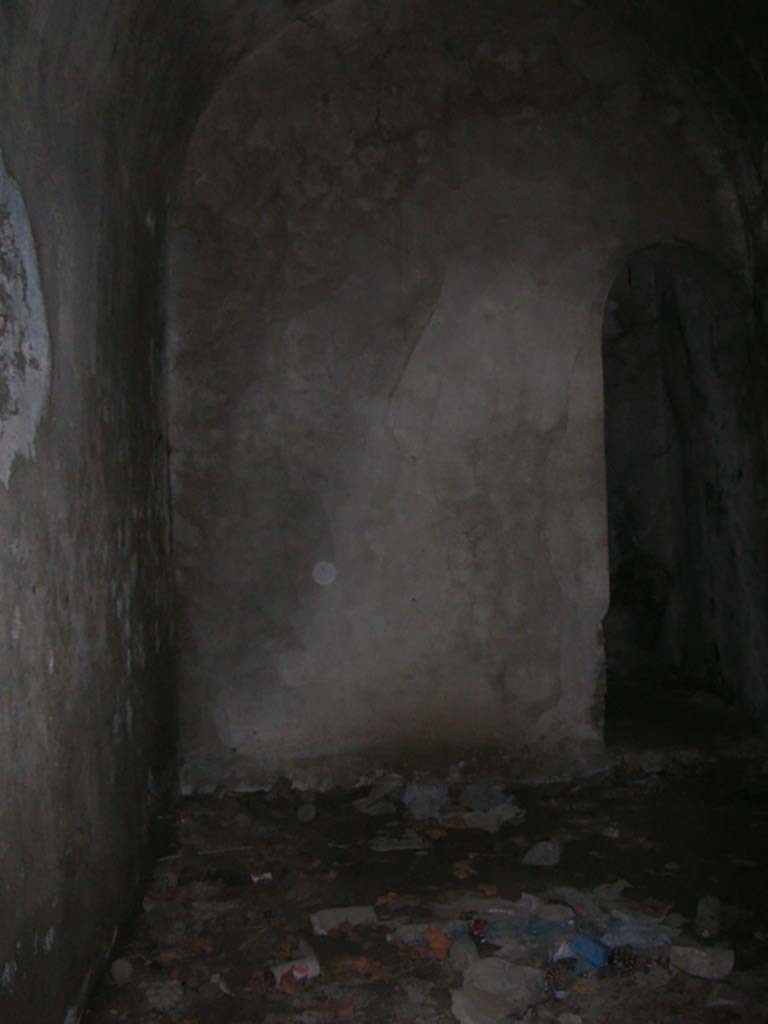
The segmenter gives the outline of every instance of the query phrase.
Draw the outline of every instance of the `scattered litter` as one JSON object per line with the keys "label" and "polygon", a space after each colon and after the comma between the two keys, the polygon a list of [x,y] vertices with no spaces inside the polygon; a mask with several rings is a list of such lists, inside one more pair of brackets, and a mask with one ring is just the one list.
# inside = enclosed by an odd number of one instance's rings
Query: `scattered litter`
{"label": "scattered litter", "polygon": [[426,845],[424,839],[415,832],[409,831],[400,836],[390,836],[383,834],[376,836],[369,844],[371,851],[376,852],[417,851],[423,850]]}
{"label": "scattered litter", "polygon": [[350,972],[372,981],[386,981],[391,980],[391,973],[385,968],[372,960],[367,955],[354,958],[346,958],[336,962],[335,969],[337,972]]}
{"label": "scattered litter", "polygon": [[678,934],[688,922],[688,918],[681,914],[677,913],[670,913],[663,919],[665,924],[672,929],[673,929],[675,934]]}
{"label": "scattered litter", "polygon": [[441,920],[416,923],[409,923],[398,925],[388,936],[388,941],[402,944],[406,946],[421,945],[428,945],[427,932],[434,936],[436,928],[450,939],[455,940],[469,935],[469,922],[462,920]]}
{"label": "scattered litter", "polygon": [[571,907],[563,904],[542,904],[536,911],[536,915],[541,921],[565,926],[572,923],[574,919],[574,913]]}
{"label": "scattered litter", "polygon": [[456,878],[460,880],[465,880],[471,876],[477,874],[476,869],[472,867],[471,859],[456,862],[453,866],[453,873]]}
{"label": "scattered litter", "polygon": [[527,921],[512,917],[492,916],[486,919],[478,919],[474,926],[474,933],[484,942],[501,947],[508,951],[510,947],[514,947],[515,951],[519,951],[519,947],[526,944],[526,935]]}
{"label": "scattered litter", "polygon": [[525,811],[511,803],[504,803],[489,811],[474,811],[463,814],[462,819],[466,828],[485,831],[492,834],[497,832],[502,825],[511,824],[520,824],[525,818]]}
{"label": "scattered litter", "polygon": [[721,907],[719,899],[715,897],[702,897],[698,902],[695,923],[695,931],[697,936],[706,939],[715,939],[719,932]]}
{"label": "scattered litter", "polygon": [[[525,788],[525,803],[544,825],[546,842],[530,844],[543,833],[509,829],[501,841],[467,830],[520,821],[525,813],[498,782],[473,782],[455,773],[409,789],[400,776],[376,776],[363,789],[317,802],[314,791],[283,787],[286,797],[270,806],[262,794],[189,801],[179,817],[179,853],[153,872],[140,934],[114,962],[99,996],[106,1008],[93,1022],[136,1018],[201,1024],[205,1014],[235,1014],[238,1020],[295,1020],[299,1024],[353,1024],[368,1020],[413,1021],[456,1020],[461,1024],[582,1024],[586,1021],[654,1021],[730,1017],[766,1005],[768,974],[757,962],[768,936],[756,906],[737,902],[726,911],[710,893],[725,885],[732,855],[712,857],[705,892],[689,922],[676,908],[687,908],[684,892],[669,881],[690,868],[677,833],[656,828],[644,836],[637,827],[659,811],[647,791],[628,790],[629,781],[560,785],[538,792]],[[574,873],[599,866],[588,855],[595,836],[621,829],[621,860],[638,887],[616,877],[589,890],[551,884],[558,852]],[[716,808],[729,810],[733,781],[698,779],[696,794],[716,791]],[[746,968],[735,974],[733,950],[711,945],[719,933],[724,947],[743,934]],[[320,810],[324,826],[319,833],[302,822],[306,806],[306,820]],[[760,859],[750,836],[734,854]],[[612,861],[604,841],[598,852],[606,868]],[[768,822],[751,819],[757,840]],[[549,850],[540,868],[522,866],[539,860],[540,849]],[[679,784],[675,773],[665,772],[669,791]],[[369,898],[376,906],[336,906]],[[522,883],[536,890],[517,897]],[[242,836],[249,844],[226,846]]]}
{"label": "scattered litter", "polygon": [[432,984],[426,980],[415,978],[410,978],[402,984],[403,990],[409,1002],[419,1007],[430,1004],[432,1000],[434,988]]}
{"label": "scattered litter", "polygon": [[273,881],[273,877],[272,872],[264,872],[260,873],[250,873],[251,881],[255,884],[260,884]]}
{"label": "scattered litter", "polygon": [[381,817],[388,816],[394,816],[397,812],[397,806],[390,800],[384,799],[371,805],[363,812],[371,816],[377,816]]}
{"label": "scattered litter", "polygon": [[395,813],[397,809],[392,801],[400,798],[404,785],[402,776],[395,774],[385,776],[375,783],[367,795],[353,802],[354,807],[363,813],[374,816],[386,814]]}
{"label": "scattered litter", "polygon": [[440,925],[434,924],[424,930],[424,940],[435,959],[442,960],[448,959],[452,943],[452,939]]}
{"label": "scattered litter", "polygon": [[407,786],[401,798],[403,803],[411,814],[417,820],[438,819],[448,800],[448,786],[444,784],[412,784]]}
{"label": "scattered litter", "polygon": [[507,1013],[518,1016],[526,1012],[529,1007],[542,1001],[546,996],[545,975],[543,970],[516,964],[494,957],[490,957],[473,962],[464,974],[464,986],[493,994],[502,998],[508,1005]]}
{"label": "scattered litter", "polygon": [[661,924],[658,919],[650,915],[613,910],[609,918],[608,927],[601,940],[611,947],[630,946],[637,949],[652,950],[667,947],[679,931],[668,924]]}
{"label": "scattered litter", "polygon": [[595,936],[588,934],[575,934],[568,944],[570,954],[578,959],[585,961],[594,967],[601,968],[607,966],[610,947]]}
{"label": "scattered litter", "polygon": [[297,945],[297,957],[271,966],[269,971],[278,986],[284,985],[285,980],[289,977],[296,981],[306,981],[320,976],[320,964],[314,951],[306,941],[300,940]]}
{"label": "scattered litter", "polygon": [[560,864],[561,854],[561,847],[559,841],[555,840],[545,840],[535,844],[528,850],[523,859],[523,864],[530,866],[552,867]]}
{"label": "scattered litter", "polygon": [[233,993],[228,983],[220,974],[217,973],[210,976],[209,982],[214,985],[224,994],[231,997]]}
{"label": "scattered litter", "polygon": [[505,794],[504,790],[497,785],[486,783],[477,783],[466,786],[462,792],[461,803],[470,809],[468,813],[462,815],[465,827],[469,829],[479,829],[494,834],[503,824],[521,824],[525,819],[526,811],[518,805],[514,796]]}
{"label": "scattered litter", "polygon": [[669,953],[670,962],[674,967],[694,977],[711,980],[720,980],[726,977],[733,971],[735,960],[734,950],[724,948],[709,948],[705,949],[688,946],[672,946]]}
{"label": "scattered litter", "polygon": [[434,914],[440,918],[448,918],[459,917],[463,915],[473,915],[477,917],[490,917],[496,915],[501,915],[522,918],[526,921],[538,908],[541,902],[534,896],[524,892],[520,899],[515,901],[509,899],[489,897],[476,893],[467,893],[449,903],[436,903],[433,907]]}
{"label": "scattered litter", "polygon": [[479,953],[476,945],[472,938],[468,936],[461,936],[453,942],[450,949],[449,958],[452,964],[458,971],[463,972],[467,970],[475,961],[479,959]]}
{"label": "scattered litter", "polygon": [[575,987],[579,979],[580,961],[575,957],[563,957],[550,964],[545,973],[545,982],[548,992],[558,999],[564,999],[570,990]]}
{"label": "scattered litter", "polygon": [[378,919],[373,906],[354,906],[350,907],[326,909],[312,914],[310,918],[315,936],[327,935],[332,931],[342,925],[361,926],[378,925]]}
{"label": "scattered litter", "polygon": [[246,845],[244,846],[232,846],[201,850],[197,852],[197,856],[217,856],[225,854],[248,852],[254,851],[260,848],[253,845]]}
{"label": "scattered litter", "polygon": [[496,784],[487,782],[469,783],[464,787],[461,794],[461,802],[463,806],[475,811],[489,811],[508,801],[515,803],[514,797],[507,797],[502,787]]}

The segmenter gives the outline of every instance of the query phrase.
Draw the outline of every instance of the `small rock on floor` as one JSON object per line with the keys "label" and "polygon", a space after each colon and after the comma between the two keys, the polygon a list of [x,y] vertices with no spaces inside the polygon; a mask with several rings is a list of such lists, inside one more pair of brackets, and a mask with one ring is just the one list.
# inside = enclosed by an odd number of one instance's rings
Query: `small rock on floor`
{"label": "small rock on floor", "polygon": [[126,958],[121,958],[114,961],[110,969],[110,973],[113,980],[116,984],[121,985],[127,984],[132,978],[134,973],[132,964]]}
{"label": "small rock on floor", "polygon": [[183,1001],[184,991],[180,981],[170,980],[149,985],[145,991],[147,1001],[152,1009],[159,1013],[170,1013],[179,1007]]}
{"label": "small rock on floor", "polygon": [[733,971],[735,959],[734,950],[724,948],[712,948],[704,949],[687,946],[672,946],[670,950],[670,963],[678,969],[694,977],[710,980],[720,980],[726,977]]}
{"label": "small rock on floor", "polygon": [[320,911],[311,915],[311,921],[315,935],[326,935],[342,924],[346,924],[354,926],[377,925],[378,919],[373,907],[365,906],[356,906],[341,908],[332,908]]}
{"label": "small rock on floor", "polygon": [[528,850],[523,859],[524,865],[533,866],[551,867],[559,864],[561,857],[561,848],[560,843],[556,840],[545,840],[535,844]]}
{"label": "small rock on floor", "polygon": [[490,957],[474,962],[464,974],[464,986],[475,988],[501,997],[507,1003],[510,1013],[521,1015],[530,1007],[542,1001],[546,996],[544,971],[534,968],[516,964],[494,957]]}

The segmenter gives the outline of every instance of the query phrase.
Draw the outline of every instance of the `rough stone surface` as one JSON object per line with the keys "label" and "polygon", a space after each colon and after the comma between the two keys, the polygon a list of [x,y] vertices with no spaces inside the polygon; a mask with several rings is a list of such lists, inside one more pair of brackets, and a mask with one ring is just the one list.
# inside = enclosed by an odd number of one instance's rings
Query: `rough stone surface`
{"label": "rough stone surface", "polygon": [[[427,758],[471,748],[503,748],[521,774],[579,773],[599,763],[603,656],[599,626],[608,606],[601,351],[604,300],[625,254],[674,235],[738,260],[739,238],[725,177],[719,180],[697,108],[683,99],[679,123],[663,119],[671,96],[645,45],[616,29],[609,45],[592,15],[571,3],[529,3],[479,19],[474,4],[456,3],[438,17],[428,3],[395,6],[388,20],[358,8],[353,30],[336,4],[323,20],[323,33],[303,23],[245,62],[219,92],[195,132],[173,221],[170,287],[174,520],[181,606],[185,788],[203,790],[225,777],[257,786],[278,772],[331,780],[405,756]],[[614,56],[606,78],[584,70],[607,44]],[[638,95],[631,111],[614,100],[619,86]]]}
{"label": "rough stone surface", "polygon": [[0,9],[0,213],[0,592],[2,685],[0,700],[0,904],[0,1018],[19,1024],[74,1022],[100,970],[106,967],[117,929],[134,909],[152,819],[175,780],[169,530],[160,364],[163,330],[159,294],[166,164],[149,179],[145,159],[150,146],[166,145],[172,162],[174,142],[147,123],[171,100],[163,88],[135,108],[121,97],[124,82],[143,93],[134,70],[135,46],[142,37],[142,67],[165,68],[164,15],[155,22],[158,38],[144,37],[150,3],[11,1]]}
{"label": "rough stone surface", "polygon": [[7,488],[13,462],[17,455],[33,456],[35,435],[47,400],[50,374],[50,343],[46,313],[40,285],[37,256],[27,212],[19,187],[7,174],[0,150],[0,480]]}

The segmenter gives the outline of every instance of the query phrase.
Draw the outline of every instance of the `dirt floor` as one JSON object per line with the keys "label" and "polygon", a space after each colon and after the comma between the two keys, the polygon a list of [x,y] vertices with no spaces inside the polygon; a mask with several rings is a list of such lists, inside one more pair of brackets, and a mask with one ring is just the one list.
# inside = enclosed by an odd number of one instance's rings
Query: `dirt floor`
{"label": "dirt floor", "polygon": [[[612,721],[613,769],[589,781],[533,787],[514,786],[505,778],[476,777],[471,764],[456,765],[447,779],[382,777],[354,792],[298,793],[284,780],[267,793],[222,795],[180,801],[172,851],[158,863],[139,916],[85,1015],[86,1024],[235,1024],[371,1022],[491,1024],[507,1021],[615,1024],[715,1024],[768,1021],[768,759],[765,739],[744,734],[715,701],[682,695],[675,709],[676,727],[660,730],[650,711],[642,724],[631,693]],[[697,743],[678,742],[696,724]],[[311,917],[322,910],[340,910],[328,919]],[[382,850],[399,841],[412,849]],[[664,741],[651,747],[649,734]]]}

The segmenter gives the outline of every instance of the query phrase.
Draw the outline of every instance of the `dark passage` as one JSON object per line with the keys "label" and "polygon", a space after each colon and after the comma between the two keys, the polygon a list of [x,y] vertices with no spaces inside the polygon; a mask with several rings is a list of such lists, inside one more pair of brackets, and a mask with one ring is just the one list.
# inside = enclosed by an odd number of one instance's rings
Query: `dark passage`
{"label": "dark passage", "polygon": [[[647,249],[631,258],[614,283],[607,301],[603,339],[611,604],[605,623],[609,718],[630,704],[635,713],[638,703],[659,708],[672,693],[709,691],[730,701],[749,696],[755,647],[764,643],[763,629],[755,629],[749,597],[763,586],[761,567],[751,560],[743,542],[754,513],[754,469],[748,420],[756,415],[745,402],[752,320],[745,290],[710,257],[690,246],[672,245]],[[673,698],[679,730],[692,732],[696,717],[681,716]]]}

